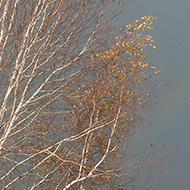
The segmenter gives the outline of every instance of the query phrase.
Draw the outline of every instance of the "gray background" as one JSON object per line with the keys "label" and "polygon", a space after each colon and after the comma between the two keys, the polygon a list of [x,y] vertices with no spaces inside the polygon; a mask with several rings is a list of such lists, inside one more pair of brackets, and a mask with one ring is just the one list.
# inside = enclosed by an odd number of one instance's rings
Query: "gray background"
{"label": "gray background", "polygon": [[[145,114],[147,120],[151,121],[151,127],[147,130],[153,140],[157,138],[162,143],[166,145],[166,146],[162,153],[171,153],[169,158],[170,164],[166,164],[159,168],[157,175],[164,179],[163,184],[157,188],[163,190],[190,190],[190,109],[190,62],[189,64],[190,56],[190,0],[132,0],[128,5],[126,10],[127,12],[120,20],[120,24],[126,23],[131,23],[145,15],[150,15],[159,17],[154,22],[155,29],[150,32],[155,38],[157,48],[147,52],[151,56],[149,60],[150,63],[157,66],[162,71],[156,79],[160,85],[156,93],[158,97],[152,101],[157,103],[157,108],[155,108]],[[154,177],[155,183],[157,181]]]}

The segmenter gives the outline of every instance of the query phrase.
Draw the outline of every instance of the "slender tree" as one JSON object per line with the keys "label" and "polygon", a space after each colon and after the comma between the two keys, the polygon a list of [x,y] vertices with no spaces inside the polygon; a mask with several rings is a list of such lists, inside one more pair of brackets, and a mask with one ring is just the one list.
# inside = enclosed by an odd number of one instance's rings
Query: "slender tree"
{"label": "slender tree", "polygon": [[155,66],[150,66],[146,61],[147,56],[143,51],[148,44],[152,45],[153,39],[150,35],[143,35],[145,30],[150,29],[154,16],[144,16],[133,24],[120,29],[114,34],[110,24],[119,13],[120,7],[123,2],[107,0],[22,0],[0,0],[0,7],[0,94],[0,185],[1,189],[78,189],[82,190],[93,189],[126,189],[140,174],[142,170],[160,161],[149,157],[150,151],[145,149],[142,155],[128,151],[128,142],[136,124],[140,118],[142,109],[148,106],[148,97],[150,96],[149,77],[159,72]]}

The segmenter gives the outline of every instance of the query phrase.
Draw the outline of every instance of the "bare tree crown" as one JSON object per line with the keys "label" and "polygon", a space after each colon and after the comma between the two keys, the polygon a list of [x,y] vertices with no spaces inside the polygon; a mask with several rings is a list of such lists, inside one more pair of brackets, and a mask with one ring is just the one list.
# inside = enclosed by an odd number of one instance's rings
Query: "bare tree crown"
{"label": "bare tree crown", "polygon": [[0,109],[0,189],[93,189],[119,188],[119,177],[125,176],[124,188],[135,179],[139,171],[151,164],[150,160],[144,157],[136,159],[134,153],[128,152],[127,142],[135,124],[139,121],[141,109],[149,105],[148,100],[150,93],[148,77],[159,72],[155,66],[150,66],[146,61],[147,55],[142,51],[149,44],[155,49],[153,36],[143,35],[145,30],[150,29],[154,16],[144,16],[133,24],[127,25],[116,34],[111,29],[111,23],[118,14],[116,11],[122,2],[107,0],[56,0],[1,0],[0,6]]}

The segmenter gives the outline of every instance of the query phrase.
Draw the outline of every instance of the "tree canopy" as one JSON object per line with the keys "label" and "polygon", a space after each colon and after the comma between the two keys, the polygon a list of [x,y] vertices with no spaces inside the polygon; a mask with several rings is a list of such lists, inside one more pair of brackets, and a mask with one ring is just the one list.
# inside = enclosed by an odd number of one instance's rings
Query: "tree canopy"
{"label": "tree canopy", "polygon": [[149,45],[155,48],[153,36],[147,34],[147,30],[152,29],[153,16],[144,16],[135,22],[113,32],[111,23],[117,16],[122,5],[122,1],[99,0],[95,1],[87,0],[63,0],[59,1],[43,0],[12,0],[0,1],[0,22],[1,26],[0,41],[0,91],[1,95],[0,120],[0,189],[78,189],[82,190],[93,189],[126,189],[139,176],[141,171],[151,165],[160,162],[149,157],[151,151],[147,150],[141,157],[133,152],[128,151],[128,139],[135,129],[134,125],[140,121],[142,110],[149,105],[151,76],[160,72],[156,67],[147,62],[148,55],[144,51],[145,47]]}

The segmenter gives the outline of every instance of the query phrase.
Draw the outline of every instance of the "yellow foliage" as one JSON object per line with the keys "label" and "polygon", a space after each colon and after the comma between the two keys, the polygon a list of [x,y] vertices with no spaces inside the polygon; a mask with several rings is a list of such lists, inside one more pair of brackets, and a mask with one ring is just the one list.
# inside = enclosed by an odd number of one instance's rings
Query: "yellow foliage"
{"label": "yellow foliage", "polygon": [[[81,93],[70,93],[69,96],[70,100],[75,102],[79,107],[85,106],[90,101],[89,105],[96,105],[96,110],[99,110],[99,114],[103,118],[107,118],[110,113],[116,111],[118,104],[122,103],[123,107],[133,107],[138,106],[142,107],[145,102],[145,98],[149,97],[150,95],[143,91],[143,87],[146,76],[146,70],[150,70],[154,74],[158,74],[160,71],[154,66],[150,65],[143,61],[148,58],[148,55],[143,52],[145,47],[149,45],[156,49],[156,46],[152,44],[154,42],[154,38],[149,35],[145,35],[141,34],[144,30],[148,29],[152,29],[151,24],[154,17],[150,16],[143,16],[140,20],[136,20],[134,24],[126,25],[126,29],[124,31],[120,30],[119,34],[115,36],[115,41],[108,50],[94,54],[96,55],[91,55],[92,67],[98,70],[98,75],[93,79],[94,81],[91,86],[84,84],[83,83],[79,89]],[[80,94],[80,98],[78,100],[73,97]],[[135,118],[131,117],[130,121]],[[121,98],[121,90],[123,95]],[[96,104],[93,101],[97,100]],[[93,96],[95,99],[91,100]],[[101,120],[100,123],[105,120]],[[75,109],[75,106],[72,107]]]}

